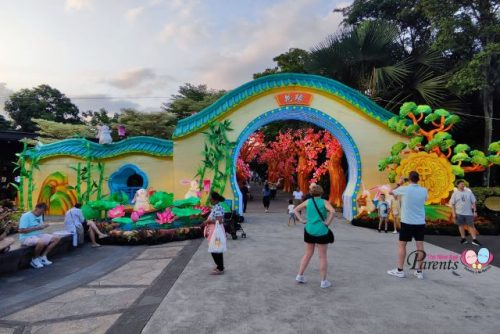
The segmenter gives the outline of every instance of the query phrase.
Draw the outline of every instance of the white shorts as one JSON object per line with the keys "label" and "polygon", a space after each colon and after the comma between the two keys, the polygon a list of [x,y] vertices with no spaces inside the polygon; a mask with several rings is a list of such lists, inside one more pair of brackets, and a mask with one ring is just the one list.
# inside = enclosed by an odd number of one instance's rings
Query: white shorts
{"label": "white shorts", "polygon": [[40,234],[38,235],[29,237],[22,240],[21,243],[24,246],[35,246],[40,241],[42,241],[45,246],[49,244],[53,239],[58,237],[51,234]]}

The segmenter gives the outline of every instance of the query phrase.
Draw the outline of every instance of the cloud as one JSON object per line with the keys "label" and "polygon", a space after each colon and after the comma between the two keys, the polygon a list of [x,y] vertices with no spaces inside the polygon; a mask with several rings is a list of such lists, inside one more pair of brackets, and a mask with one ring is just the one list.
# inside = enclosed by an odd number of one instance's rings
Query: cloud
{"label": "cloud", "polygon": [[110,79],[105,79],[100,81],[120,90],[125,90],[129,92],[133,92],[134,96],[149,96],[154,93],[164,94],[166,90],[174,87],[170,87],[174,82],[177,86],[178,80],[174,77],[167,74],[162,74],[156,73],[152,68],[140,68],[136,69],[131,69],[123,72]]}
{"label": "cloud", "polygon": [[86,95],[71,96],[71,101],[78,107],[81,112],[85,111],[92,110],[96,111],[102,108],[106,109],[110,113],[118,113],[121,109],[126,108],[140,109],[141,105],[140,104],[126,99],[118,98],[114,98],[106,94],[88,94]]}
{"label": "cloud", "polygon": [[65,6],[66,10],[70,10],[77,11],[87,8],[91,8],[92,6],[92,0],[66,0],[65,2]]}
{"label": "cloud", "polygon": [[202,3],[198,0],[191,0],[185,1],[175,0],[168,3],[168,9],[170,16],[169,21],[164,26],[158,37],[159,40],[164,43],[173,43],[178,49],[187,50],[194,46],[198,46],[201,41],[211,38],[209,32],[211,27]]}
{"label": "cloud", "polygon": [[294,2],[284,1],[267,8],[257,22],[244,21],[229,32],[233,36],[247,36],[241,43],[230,36],[225,39],[233,42],[224,48],[204,57],[205,61],[197,65],[195,69],[200,73],[202,81],[213,87],[229,89],[248,81],[252,79],[251,75],[256,72],[262,72],[265,68],[274,66],[272,58],[292,48],[310,49],[314,44],[322,40],[328,35],[338,30],[342,17],[340,13],[333,13],[331,8],[322,7],[317,10],[310,10],[320,5],[319,0],[298,0]]}
{"label": "cloud", "polygon": [[115,77],[106,81],[109,85],[122,89],[127,89],[134,88],[141,85],[145,81],[150,80],[156,78],[156,75],[152,69],[148,68],[141,68],[137,69],[128,70],[119,74]]}
{"label": "cloud", "polygon": [[5,102],[7,99],[14,91],[6,87],[6,83],[0,82],[0,114],[4,116],[8,117],[8,115],[6,111],[4,110],[4,106]]}
{"label": "cloud", "polygon": [[131,22],[135,21],[137,17],[143,13],[144,9],[143,5],[138,7],[132,8],[126,11],[125,16],[126,19]]}

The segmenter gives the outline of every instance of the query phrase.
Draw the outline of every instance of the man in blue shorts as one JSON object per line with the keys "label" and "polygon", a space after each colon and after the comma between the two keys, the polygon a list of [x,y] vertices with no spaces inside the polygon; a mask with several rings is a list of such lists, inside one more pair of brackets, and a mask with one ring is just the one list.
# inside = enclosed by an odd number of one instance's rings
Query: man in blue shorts
{"label": "man in blue shorts", "polygon": [[423,242],[424,242],[425,222],[425,203],[428,197],[428,190],[418,185],[419,175],[416,171],[409,172],[409,185],[405,186],[401,186],[405,180],[402,178],[390,194],[401,197],[401,227],[399,239],[398,266],[397,268],[387,271],[387,274],[401,278],[405,278],[405,273],[403,270],[404,263],[406,256],[406,248],[407,242],[411,242],[414,237],[418,255],[418,268],[415,273],[415,276],[420,279],[424,278],[422,270],[422,262],[425,256]]}

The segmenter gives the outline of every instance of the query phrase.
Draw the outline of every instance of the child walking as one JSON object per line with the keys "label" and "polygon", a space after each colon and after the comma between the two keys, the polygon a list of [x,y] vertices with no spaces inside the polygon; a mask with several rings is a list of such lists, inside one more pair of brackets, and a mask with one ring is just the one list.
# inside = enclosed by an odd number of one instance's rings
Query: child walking
{"label": "child walking", "polygon": [[[225,198],[216,192],[211,192],[210,197],[210,202],[212,205],[212,209],[207,219],[204,223],[205,227],[204,236],[210,241],[212,237],[215,229],[215,223],[218,222],[223,228],[224,210],[219,203],[225,201]],[[210,274],[213,275],[220,275],[224,274],[224,266],[223,253],[211,253],[216,266]]]}
{"label": "child walking", "polygon": [[386,232],[387,234],[388,222],[388,218],[390,210],[390,206],[388,202],[387,202],[385,198],[385,194],[381,194],[380,196],[380,200],[377,206],[379,216],[379,220],[378,231],[380,234],[381,230],[382,223],[384,223],[385,234]]}
{"label": "child walking", "polygon": [[293,224],[296,225],[296,218],[294,212],[295,206],[292,199],[289,200],[288,211],[289,217],[288,222],[288,226],[291,226],[291,222],[293,219]]}

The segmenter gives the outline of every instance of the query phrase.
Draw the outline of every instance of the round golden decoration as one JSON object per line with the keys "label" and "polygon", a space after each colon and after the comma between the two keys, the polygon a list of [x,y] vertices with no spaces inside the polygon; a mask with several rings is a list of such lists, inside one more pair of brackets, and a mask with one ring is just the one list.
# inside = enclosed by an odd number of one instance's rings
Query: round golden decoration
{"label": "round golden decoration", "polygon": [[427,204],[436,203],[440,203],[442,199],[448,198],[450,193],[454,188],[455,175],[452,172],[450,161],[443,157],[438,157],[436,153],[419,152],[417,153],[411,153],[403,158],[400,165],[396,170],[398,177],[401,176],[407,177],[411,171],[417,171],[420,176],[419,184],[428,189],[428,199]]}

